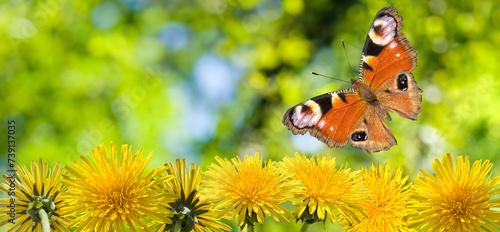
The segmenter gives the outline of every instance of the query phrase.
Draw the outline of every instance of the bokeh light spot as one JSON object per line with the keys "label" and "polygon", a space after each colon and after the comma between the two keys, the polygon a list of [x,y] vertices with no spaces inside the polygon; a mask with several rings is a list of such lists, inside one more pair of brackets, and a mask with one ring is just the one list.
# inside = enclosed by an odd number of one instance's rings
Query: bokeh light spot
{"label": "bokeh light spot", "polygon": [[427,18],[426,23],[426,29],[428,36],[434,37],[435,36],[439,36],[437,35],[443,36],[446,34],[446,30],[444,21],[442,17],[436,16],[431,16]]}
{"label": "bokeh light spot", "polygon": [[439,37],[437,37],[432,40],[432,49],[437,53],[443,53],[447,51],[448,49],[448,43],[445,38]]}
{"label": "bokeh light spot", "polygon": [[101,3],[95,7],[92,11],[90,20],[93,26],[98,29],[105,30],[113,28],[120,20],[122,16],[122,14],[117,6],[112,2],[107,1]]}
{"label": "bokeh light spot", "polygon": [[183,118],[183,128],[187,128],[189,137],[197,141],[206,142],[213,138],[218,120],[213,108],[210,107],[210,104],[204,102],[197,99],[191,99],[190,107],[185,109],[185,114]]}
{"label": "bokeh light spot", "polygon": [[38,33],[38,30],[36,26],[29,20],[25,18],[16,18],[10,26],[10,34],[13,38],[22,39],[26,39],[30,38],[34,36]]}
{"label": "bokeh light spot", "polygon": [[211,54],[207,54],[198,59],[195,64],[193,70],[197,89],[211,104],[222,104],[230,101],[234,96],[236,89],[237,82],[241,76],[241,72],[237,69],[228,61]]}
{"label": "bokeh light spot", "polygon": [[206,11],[211,14],[221,14],[226,10],[227,6],[227,2],[224,0],[200,0],[199,2]]}
{"label": "bokeh light spot", "polygon": [[302,0],[284,0],[283,3],[284,10],[289,14],[292,15],[297,15],[303,12],[304,6],[304,1]]}
{"label": "bokeh light spot", "polygon": [[275,49],[272,44],[266,41],[262,41],[256,45],[256,49],[254,55],[257,61],[257,66],[259,67],[263,67],[268,69],[272,69],[277,67],[280,63],[280,59],[279,59]]}
{"label": "bokeh light spot", "polygon": [[291,38],[287,39],[282,39],[278,46],[278,53],[281,59],[286,63],[290,65],[297,66],[302,66],[307,62],[310,57],[309,46],[309,41],[299,38]]}
{"label": "bokeh light spot", "polygon": [[157,62],[165,55],[161,41],[160,42],[157,38],[150,36],[143,36],[138,39],[136,52],[135,54],[137,58],[137,60],[143,63],[148,64],[152,63]]}
{"label": "bokeh light spot", "polygon": [[242,8],[243,9],[252,9],[258,5],[260,1],[261,0],[239,0],[238,2],[238,6]]}
{"label": "bokeh light spot", "polygon": [[419,128],[419,136],[421,140],[422,141],[430,147],[428,154],[443,154],[446,143],[443,137],[441,136],[439,131],[435,128],[429,125],[424,125]]}
{"label": "bokeh light spot", "polygon": [[280,18],[283,12],[283,6],[281,2],[282,1],[272,0],[271,0],[266,2],[259,5],[258,10],[259,15],[265,20],[271,22],[275,21]]}
{"label": "bokeh light spot", "polygon": [[172,149],[176,151],[182,151],[182,147],[188,147],[194,142],[206,142],[213,138],[216,128],[218,119],[217,110],[211,103],[206,101],[208,99],[199,97],[186,82],[181,82],[169,87],[167,97],[168,100],[176,99],[173,107],[180,110],[177,112],[170,112],[172,119],[169,121],[170,125],[165,132],[165,136],[172,138],[168,143],[169,149]]}
{"label": "bokeh light spot", "polygon": [[425,94],[423,94],[423,96],[425,99],[427,101],[431,103],[436,104],[440,102],[442,97],[441,91],[439,89],[436,85],[431,85],[433,84],[429,85],[424,88],[425,90]]}
{"label": "bokeh light spot", "polygon": [[447,9],[447,5],[446,1],[442,0],[432,0],[430,1],[429,2],[429,7],[432,13],[437,15],[441,15],[444,14]]}
{"label": "bokeh light spot", "polygon": [[455,22],[458,29],[461,29],[463,33],[471,32],[472,28],[473,30],[474,22],[474,18],[471,14],[463,13],[461,14],[459,14],[456,18],[456,22]]}
{"label": "bokeh light spot", "polygon": [[160,39],[165,46],[169,49],[173,51],[176,51],[184,48],[187,44],[189,40],[190,35],[187,28],[182,24],[180,23],[173,22],[165,25],[162,29],[160,33]]}
{"label": "bokeh light spot", "polygon": [[130,10],[140,10],[145,8],[148,4],[148,0],[121,0],[121,1],[126,8]]}
{"label": "bokeh light spot", "polygon": [[250,15],[245,16],[242,22],[243,22],[243,25],[246,30],[251,33],[253,32],[257,32],[261,27],[261,19],[258,15],[252,14],[248,14]]}
{"label": "bokeh light spot", "polygon": [[260,90],[264,89],[268,87],[268,84],[266,78],[262,73],[258,72],[253,72],[248,75],[250,85],[254,88]]}

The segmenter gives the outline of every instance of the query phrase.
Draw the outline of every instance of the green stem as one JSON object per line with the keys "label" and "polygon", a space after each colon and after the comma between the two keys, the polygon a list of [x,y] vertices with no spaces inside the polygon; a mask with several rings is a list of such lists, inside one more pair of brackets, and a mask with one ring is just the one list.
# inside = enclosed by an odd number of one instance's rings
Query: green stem
{"label": "green stem", "polygon": [[300,232],[306,232],[307,231],[310,224],[306,222],[304,222],[300,230]]}
{"label": "green stem", "polygon": [[247,224],[247,232],[254,232],[254,225],[252,224]]}
{"label": "green stem", "polygon": [[172,232],[180,232],[182,228],[182,222],[178,221],[175,221],[175,223],[173,227],[172,228]]}
{"label": "green stem", "polygon": [[47,214],[43,208],[41,208],[38,213],[39,215],[41,220],[42,232],[50,232],[50,222]]}

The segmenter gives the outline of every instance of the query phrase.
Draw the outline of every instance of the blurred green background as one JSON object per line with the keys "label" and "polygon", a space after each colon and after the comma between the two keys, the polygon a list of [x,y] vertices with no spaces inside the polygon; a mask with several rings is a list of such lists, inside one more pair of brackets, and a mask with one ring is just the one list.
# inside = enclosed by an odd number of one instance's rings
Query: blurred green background
{"label": "blurred green background", "polygon": [[[156,167],[179,158],[205,166],[213,162],[215,156],[231,157],[258,152],[267,159],[280,160],[297,152],[335,156],[339,165],[346,162],[354,169],[376,162],[389,162],[394,168],[400,166],[412,180],[421,168],[431,172],[431,161],[447,152],[457,155],[469,155],[472,161],[489,158],[494,164],[494,176],[500,175],[500,161],[498,157],[500,145],[500,100],[498,67],[500,54],[500,4],[498,0],[489,1],[467,0],[396,1],[262,0],[121,0],[101,1],[49,0],[45,1],[5,0],[0,3],[0,117],[1,121],[0,170],[6,170],[7,156],[7,120],[16,120],[16,162],[25,165],[41,157],[52,167],[57,161],[67,165],[82,155],[89,155],[99,143],[131,144],[134,151],[142,147],[156,156],[149,166]],[[350,86],[344,83],[312,75],[312,71],[347,80],[352,77],[341,43],[343,38],[356,77],[359,58],[369,28],[376,13],[389,4],[403,17],[403,32],[418,53],[418,66],[413,72],[418,85],[423,91],[422,112],[414,122],[394,115],[388,124],[399,143],[390,150],[369,155],[364,151],[347,146],[342,149],[332,149],[308,135],[293,135],[281,122],[283,115],[289,107],[315,96]],[[298,231],[300,224],[276,223],[269,219],[260,231]],[[341,228],[329,222],[325,226],[330,231]],[[322,230],[323,225],[313,225],[310,231]]]}

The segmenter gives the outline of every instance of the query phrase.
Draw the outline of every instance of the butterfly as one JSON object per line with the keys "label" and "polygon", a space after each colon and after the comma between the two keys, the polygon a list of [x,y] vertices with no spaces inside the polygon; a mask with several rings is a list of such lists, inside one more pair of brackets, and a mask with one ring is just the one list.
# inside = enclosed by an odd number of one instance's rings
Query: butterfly
{"label": "butterfly", "polygon": [[412,72],[417,65],[417,53],[409,43],[404,34],[400,32],[402,28],[402,18],[392,7],[388,6],[380,10],[376,15],[368,33],[362,52],[359,68],[359,76],[357,80],[351,79],[352,88],[335,91],[314,97],[291,108],[286,112],[283,118],[283,123],[294,134],[303,134],[307,132],[330,147],[343,147],[349,142],[352,147],[363,149],[370,153],[389,149],[398,143],[383,119],[391,121],[388,111],[395,113],[401,117],[416,120],[418,115],[421,111],[422,91],[417,85]]}

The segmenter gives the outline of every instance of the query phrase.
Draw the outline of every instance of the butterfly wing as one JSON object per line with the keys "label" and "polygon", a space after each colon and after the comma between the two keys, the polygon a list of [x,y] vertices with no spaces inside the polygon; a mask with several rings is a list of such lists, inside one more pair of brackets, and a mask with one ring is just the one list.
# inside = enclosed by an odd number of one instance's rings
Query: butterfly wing
{"label": "butterfly wing", "polygon": [[421,111],[422,90],[418,86],[411,73],[417,65],[417,53],[412,47],[406,38],[404,34],[399,31],[403,28],[402,19],[392,7],[386,7],[378,12],[371,27],[365,43],[360,64],[360,79],[364,79],[365,83],[373,88],[377,97],[378,101],[390,111],[396,113],[402,117],[416,120],[417,116]]}
{"label": "butterfly wing", "polygon": [[389,6],[382,9],[378,12],[370,28],[363,50],[360,65],[359,73],[360,79],[364,80],[366,84],[370,86],[375,90],[379,89],[382,85],[386,83],[393,75],[401,70],[405,70],[410,73],[417,65],[417,53],[407,40],[404,34],[399,31],[403,28],[402,19],[393,8]]}
{"label": "butterfly wing", "polygon": [[362,116],[358,120],[352,129],[348,136],[349,141],[353,147],[363,149],[370,153],[385,150],[389,150],[392,146],[398,144],[393,134],[386,124],[384,118],[390,120],[390,117],[385,109],[377,105],[365,104],[365,110]]}
{"label": "butterfly wing", "polygon": [[348,141],[352,146],[366,150],[369,153],[388,149],[392,146],[396,144],[396,140],[384,121],[384,117],[390,120],[387,110],[383,115],[381,108],[368,104],[360,99],[358,95],[351,89],[347,89],[324,94],[313,98],[297,105],[289,109],[284,115],[283,122],[294,134],[304,134],[308,132],[319,140],[327,144],[330,148],[335,147],[344,147]]}
{"label": "butterfly wing", "polygon": [[308,132],[313,136],[324,142],[330,147],[344,147],[348,140],[348,136],[366,110],[366,103],[362,102],[358,95],[351,89],[345,89],[324,94],[313,98],[297,105],[289,109],[285,114],[283,118],[283,123],[295,134],[304,134]]}
{"label": "butterfly wing", "polygon": [[418,119],[417,116],[421,111],[422,91],[417,85],[412,74],[405,70],[400,70],[389,78],[387,82],[382,85],[379,89],[375,90],[375,93],[381,105],[390,111],[395,113],[402,117],[414,120]]}

